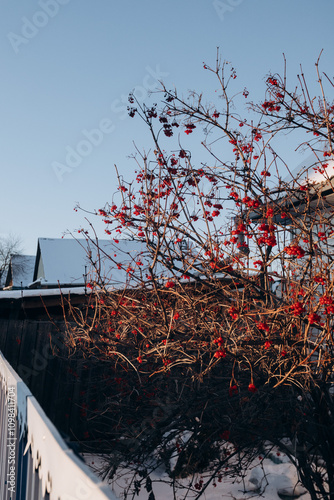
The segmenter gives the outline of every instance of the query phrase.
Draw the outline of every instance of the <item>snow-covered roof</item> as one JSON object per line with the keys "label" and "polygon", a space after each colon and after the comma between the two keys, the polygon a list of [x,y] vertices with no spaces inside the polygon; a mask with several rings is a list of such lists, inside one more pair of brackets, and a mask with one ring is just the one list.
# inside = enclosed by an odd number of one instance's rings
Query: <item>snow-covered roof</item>
{"label": "snow-covered roof", "polygon": [[83,286],[81,287],[74,287],[70,288],[66,287],[60,287],[49,289],[35,289],[13,290],[4,290],[0,291],[0,299],[20,300],[24,299],[37,298],[42,297],[43,299],[49,297],[60,297],[60,295],[66,296],[81,295],[86,295],[92,292]]}
{"label": "snow-covered roof", "polygon": [[33,275],[35,263],[35,256],[27,255],[12,255],[9,266],[5,283],[5,287],[20,288],[27,287],[29,283],[33,280]]}
{"label": "snow-covered roof", "polygon": [[[302,187],[307,185],[309,189],[310,199],[309,208],[325,211],[329,208],[332,209],[334,202],[334,159],[318,159],[314,153],[305,158],[300,164],[290,171],[288,176],[283,179],[283,186],[284,190],[281,189],[276,200],[276,204],[281,206],[282,210],[293,213],[296,218],[302,212],[305,207],[305,197],[300,194]],[[254,210],[250,215],[250,219],[260,221],[263,219],[262,210]],[[274,223],[279,220],[280,224],[285,224],[278,215],[276,220],[274,217]],[[289,221],[288,217],[285,221],[287,225]]]}
{"label": "snow-covered roof", "polygon": [[[89,281],[96,281],[99,273],[107,284],[125,284],[128,276],[127,270],[130,265],[138,275],[149,265],[149,259],[144,257],[145,247],[143,243],[133,240],[121,240],[117,243],[111,240],[98,240],[98,246],[92,241],[87,241],[83,239],[65,238],[59,239],[39,238],[33,280],[34,282],[39,281],[44,284],[53,285],[70,285],[79,286]],[[141,259],[143,266],[135,265]]]}
{"label": "snow-covered roof", "polygon": [[301,185],[306,184],[313,184],[318,186],[325,183],[329,182],[334,176],[334,160],[330,159],[328,161],[325,157],[323,160],[319,161],[315,155],[313,153],[307,157],[296,167],[292,170],[290,175],[283,180],[288,183],[295,180]]}

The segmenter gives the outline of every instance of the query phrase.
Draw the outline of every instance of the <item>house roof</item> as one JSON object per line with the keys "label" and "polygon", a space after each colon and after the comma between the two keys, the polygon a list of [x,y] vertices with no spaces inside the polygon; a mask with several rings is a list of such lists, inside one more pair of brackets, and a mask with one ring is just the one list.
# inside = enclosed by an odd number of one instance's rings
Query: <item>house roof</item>
{"label": "house roof", "polygon": [[[301,185],[309,184],[311,185],[318,186],[329,183],[333,179],[334,175],[334,161],[331,159],[327,160],[325,159],[320,162],[313,153],[304,159],[297,167],[292,170],[290,175],[284,179],[284,182],[288,184],[294,181]],[[328,165],[325,168],[324,165]]]}
{"label": "house roof", "polygon": [[12,255],[11,257],[9,266],[5,283],[5,287],[20,288],[26,287],[30,284],[33,279],[33,275],[35,262],[35,256],[27,255]]}
{"label": "house roof", "polygon": [[[52,286],[60,285],[81,286],[88,281],[96,281],[99,275],[103,278],[105,283],[116,285],[125,285],[128,275],[127,270],[130,265],[138,276],[149,265],[149,258],[144,256],[145,244],[134,240],[120,240],[117,244],[111,240],[98,240],[98,248],[95,242],[82,239],[61,239],[39,238],[33,278],[34,282],[38,281],[42,284]],[[136,265],[138,255],[143,265],[141,266]]]}
{"label": "house roof", "polygon": [[[277,194],[277,198],[276,203],[292,215],[297,216],[302,213],[305,207],[305,197],[300,189],[305,185],[309,186],[310,202],[309,206],[314,209],[316,208],[324,211],[329,208],[333,209],[334,203],[334,160],[330,159],[319,162],[314,155],[310,155],[294,169],[291,172],[283,181],[283,186]],[[255,210],[250,213],[250,220],[257,220],[260,222],[263,218],[262,211]],[[275,216],[273,221],[283,223],[279,216]],[[286,218],[285,224],[289,224],[289,218]]]}

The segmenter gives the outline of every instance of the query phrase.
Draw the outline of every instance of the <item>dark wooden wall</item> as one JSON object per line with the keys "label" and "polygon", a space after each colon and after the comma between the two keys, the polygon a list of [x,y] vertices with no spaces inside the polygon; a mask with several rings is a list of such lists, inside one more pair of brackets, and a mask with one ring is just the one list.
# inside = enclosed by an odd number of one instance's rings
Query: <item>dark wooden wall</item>
{"label": "dark wooden wall", "polygon": [[[60,431],[68,436],[70,440],[85,441],[91,441],[96,434],[96,421],[87,419],[87,408],[92,407],[92,394],[97,391],[95,385],[101,374],[101,369],[91,362],[79,357],[70,357],[64,342],[64,323],[53,324],[49,321],[19,320],[0,319],[0,350],[8,361],[30,389],[48,416]],[[94,400],[93,406],[104,402]]]}

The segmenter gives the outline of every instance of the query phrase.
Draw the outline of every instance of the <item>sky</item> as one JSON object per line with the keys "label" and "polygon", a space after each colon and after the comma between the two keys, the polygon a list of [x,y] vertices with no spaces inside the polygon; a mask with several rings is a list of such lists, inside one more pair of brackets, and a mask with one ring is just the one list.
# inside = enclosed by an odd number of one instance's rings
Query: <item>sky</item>
{"label": "sky", "polygon": [[[185,94],[189,90],[207,93],[209,99],[214,87],[209,74],[203,68],[203,62],[214,65],[218,46],[223,59],[231,62],[237,71],[240,88],[247,87],[253,100],[258,102],[263,96],[265,77],[270,72],[283,72],[283,52],[287,60],[288,75],[293,79],[302,66],[306,75],[312,82],[316,80],[314,64],[322,48],[321,67],[332,79],[334,71],[332,67],[334,47],[332,36],[334,5],[331,0],[195,0],[118,0],[2,0],[0,4],[0,53],[1,75],[0,110],[1,171],[0,206],[0,237],[11,235],[20,236],[25,254],[35,254],[38,237],[59,238],[67,231],[74,232],[84,224],[85,213],[73,211],[77,203],[88,211],[103,207],[112,197],[117,188],[115,164],[123,177],[131,179],[136,168],[132,155],[136,146],[141,150],[149,150],[152,144],[143,124],[127,116],[126,109],[128,92],[134,91],[140,102],[147,102],[150,92],[159,88],[161,79],[170,89],[175,87]],[[293,150],[285,153],[294,162]]]}

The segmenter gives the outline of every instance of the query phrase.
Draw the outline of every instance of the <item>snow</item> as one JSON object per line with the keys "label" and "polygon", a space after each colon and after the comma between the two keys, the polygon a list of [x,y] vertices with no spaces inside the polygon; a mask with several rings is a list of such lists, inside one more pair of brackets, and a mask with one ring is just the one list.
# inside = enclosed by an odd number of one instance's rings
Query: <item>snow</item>
{"label": "snow", "polygon": [[[271,454],[266,458],[261,457],[253,462],[243,478],[223,478],[212,482],[205,490],[200,498],[204,500],[219,500],[224,499],[245,500],[259,498],[266,500],[282,500],[281,494],[288,498],[300,498],[300,500],[311,500],[310,496],[298,481],[295,467],[289,460],[287,456],[277,450],[275,454]],[[174,499],[171,487],[168,483],[168,476],[161,472],[156,471],[150,474],[153,492],[156,500]],[[131,485],[132,476],[130,472],[124,473],[121,477],[110,482],[109,487],[114,494],[120,499],[124,498],[124,489]],[[189,499],[195,499],[200,492],[194,488],[188,492],[189,479],[182,479],[175,497],[176,500]],[[103,457],[95,455],[84,455],[85,462],[97,475],[103,464]],[[134,498],[141,500],[147,500],[149,495],[144,486],[144,481],[139,493]],[[202,476],[198,474],[193,483],[199,482]],[[206,479],[203,475],[204,484]]]}
{"label": "snow", "polygon": [[70,294],[72,295],[76,294],[78,295],[82,295],[86,293],[90,293],[89,289],[85,291],[85,287],[60,287],[52,289],[35,289],[13,290],[6,290],[0,291],[0,299],[14,299],[18,300],[24,298],[32,297],[49,296],[58,296],[61,294],[66,295]]}
{"label": "snow", "polygon": [[46,491],[50,493],[50,500],[82,498],[89,500],[116,500],[114,495],[106,487],[66,444],[55,427],[47,417],[35,398],[32,396],[27,399],[27,441],[26,450],[30,449],[33,460],[34,468],[38,471],[43,497]]}

